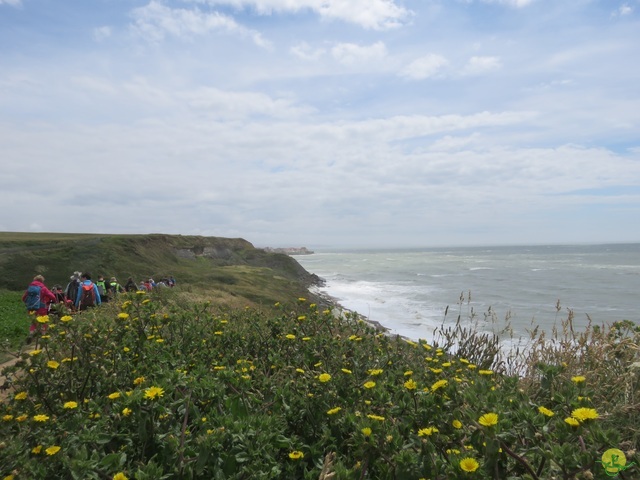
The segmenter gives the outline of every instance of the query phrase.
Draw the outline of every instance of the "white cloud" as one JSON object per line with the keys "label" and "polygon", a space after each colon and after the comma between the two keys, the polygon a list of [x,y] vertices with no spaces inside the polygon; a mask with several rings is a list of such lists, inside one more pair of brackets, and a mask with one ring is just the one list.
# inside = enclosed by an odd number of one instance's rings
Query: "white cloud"
{"label": "white cloud", "polygon": [[22,0],[0,0],[0,5],[6,4],[7,5],[14,6],[18,6],[22,4]]}
{"label": "white cloud", "polygon": [[504,5],[517,8],[522,8],[534,3],[535,0],[481,0],[482,2],[487,3],[495,3]]}
{"label": "white cloud", "polygon": [[494,70],[501,68],[501,62],[499,57],[491,56],[474,56],[469,59],[463,70],[463,75],[478,75]]}
{"label": "white cloud", "polygon": [[254,8],[259,14],[267,15],[277,12],[298,12],[304,10],[310,10],[324,18],[340,20],[358,25],[364,28],[376,30],[383,30],[397,27],[402,25],[410,19],[412,12],[397,4],[395,0],[200,0],[212,5],[228,5],[238,8]]}
{"label": "white cloud", "polygon": [[368,63],[381,60],[387,55],[387,50],[385,44],[380,41],[371,45],[363,46],[351,43],[341,43],[336,45],[331,49],[331,53],[336,60],[342,64],[351,66]]}
{"label": "white cloud", "polygon": [[400,76],[416,80],[420,80],[435,76],[445,67],[449,64],[448,60],[443,56],[436,54],[428,54],[413,61],[398,73]]}
{"label": "white cloud", "polygon": [[633,7],[627,4],[623,4],[617,9],[613,12],[612,16],[624,16],[629,15],[634,12],[633,11]]}
{"label": "white cloud", "polygon": [[317,60],[327,52],[324,48],[314,48],[310,46],[307,42],[302,42],[296,45],[295,45],[290,48],[290,52],[295,56],[304,60],[313,61]]}
{"label": "white cloud", "polygon": [[103,41],[108,38],[112,35],[112,32],[111,27],[107,26],[103,26],[101,27],[95,28],[93,32],[93,36],[95,41],[99,42]]}
{"label": "white cloud", "polygon": [[211,32],[222,32],[239,36],[245,38],[250,38],[256,45],[266,48],[270,48],[270,42],[266,41],[259,32],[249,29],[238,24],[233,18],[218,12],[206,13],[199,10],[177,9],[170,8],[157,1],[153,0],[145,6],[134,9],[131,14],[134,19],[133,29],[150,41],[161,41],[167,34],[182,39],[190,39],[194,36],[207,34]]}

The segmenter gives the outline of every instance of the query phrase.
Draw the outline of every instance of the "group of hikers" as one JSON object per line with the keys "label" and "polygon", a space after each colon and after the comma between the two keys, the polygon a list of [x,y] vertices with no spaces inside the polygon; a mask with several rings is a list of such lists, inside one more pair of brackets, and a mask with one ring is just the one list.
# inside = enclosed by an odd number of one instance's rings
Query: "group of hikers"
{"label": "group of hikers", "polygon": [[[111,277],[108,282],[101,274],[94,283],[89,272],[83,272],[76,271],[71,275],[69,284],[63,289],[61,285],[55,285],[49,290],[44,283],[45,279],[42,275],[36,275],[23,294],[22,299],[29,314],[36,316],[47,315],[54,304],[61,304],[71,312],[82,311],[109,301],[122,292],[150,291],[159,287],[174,287],[176,282],[173,276],[167,277],[156,283],[152,277],[137,283],[130,276],[124,286],[120,285],[115,277]],[[37,324],[33,321],[29,332],[33,334],[37,328]]]}

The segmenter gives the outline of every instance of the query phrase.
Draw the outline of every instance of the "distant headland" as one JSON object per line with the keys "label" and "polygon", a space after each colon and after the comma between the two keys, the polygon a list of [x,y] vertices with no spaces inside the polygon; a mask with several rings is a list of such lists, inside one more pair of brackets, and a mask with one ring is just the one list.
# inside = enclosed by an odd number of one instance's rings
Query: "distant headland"
{"label": "distant headland", "polygon": [[287,247],[281,248],[265,247],[263,250],[269,253],[283,253],[289,255],[309,255],[314,253],[313,251],[308,249],[305,247]]}

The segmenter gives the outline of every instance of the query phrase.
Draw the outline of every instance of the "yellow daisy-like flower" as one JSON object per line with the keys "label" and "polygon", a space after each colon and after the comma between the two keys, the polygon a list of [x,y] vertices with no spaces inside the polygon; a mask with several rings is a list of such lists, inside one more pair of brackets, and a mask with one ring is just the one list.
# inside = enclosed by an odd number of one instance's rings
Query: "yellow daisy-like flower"
{"label": "yellow daisy-like flower", "polygon": [[118,314],[118,318],[122,320],[125,320],[129,318],[130,316],[129,314],[125,312],[122,312]]}
{"label": "yellow daisy-like flower", "polygon": [[303,374],[306,372],[303,369],[299,368],[298,369],[297,367],[296,372]]}
{"label": "yellow daisy-like flower", "polygon": [[37,316],[36,319],[37,322],[40,323],[44,324],[49,322],[49,317],[46,315],[42,315],[44,316]]}
{"label": "yellow daisy-like flower", "polygon": [[15,400],[23,400],[27,399],[28,396],[26,392],[18,392],[14,397]]}
{"label": "yellow daisy-like flower", "polygon": [[564,422],[571,426],[576,427],[580,425],[580,422],[576,419],[572,417],[568,417],[564,419]]}
{"label": "yellow daisy-like flower", "polygon": [[290,340],[294,340],[296,337],[296,336],[292,334],[288,334],[284,337]]}
{"label": "yellow daisy-like flower", "polygon": [[583,408],[574,409],[571,414],[571,418],[572,417],[580,421],[592,420],[599,418],[599,415],[595,409],[582,407]]}
{"label": "yellow daisy-like flower", "polygon": [[329,382],[331,379],[331,375],[327,373],[323,373],[319,375],[318,380],[323,383]]}
{"label": "yellow daisy-like flower", "polygon": [[147,292],[143,290],[138,290],[137,289],[136,294],[141,295],[145,295]]}
{"label": "yellow daisy-like flower", "polygon": [[340,370],[342,371],[342,372],[346,374],[352,374],[352,371],[348,369],[344,368]]}
{"label": "yellow daisy-like flower", "polygon": [[36,349],[30,352],[29,353],[30,356],[34,356],[38,355],[42,353],[42,350],[40,349]]}
{"label": "yellow daisy-like flower", "polygon": [[367,381],[363,386],[364,388],[369,389],[374,388],[376,385],[377,384],[373,381]]}
{"label": "yellow daisy-like flower", "polygon": [[430,436],[434,433],[436,433],[440,431],[435,427],[426,427],[428,428],[423,428],[418,430],[418,436]]}
{"label": "yellow daisy-like flower", "polygon": [[34,454],[40,454],[42,450],[42,445],[38,445],[34,447],[33,447],[31,451]]}
{"label": "yellow daisy-like flower", "polygon": [[54,455],[60,451],[61,447],[55,445],[50,447],[45,450],[46,454],[50,456]]}
{"label": "yellow daisy-like flower", "polygon": [[366,437],[369,437],[372,433],[372,429],[368,427],[365,427],[361,429],[362,434]]}
{"label": "yellow daisy-like flower", "polygon": [[305,315],[301,315],[297,317],[298,321],[302,321],[306,320],[306,316]]}
{"label": "yellow daisy-like flower", "polygon": [[128,408],[124,408],[121,413],[122,413],[123,416],[127,417],[131,415],[132,411],[132,410]]}
{"label": "yellow daisy-like flower", "polygon": [[474,459],[470,457],[466,457],[461,460],[460,459],[459,465],[462,470],[469,473],[474,472],[479,468],[479,463]]}
{"label": "yellow daisy-like flower", "polygon": [[145,381],[145,377],[141,376],[139,377],[138,377],[133,380],[133,384],[135,385],[139,385],[143,383]]}
{"label": "yellow daisy-like flower", "polygon": [[304,337],[303,336],[302,341],[310,341],[311,339],[311,337]]}
{"label": "yellow daisy-like flower", "polygon": [[336,407],[327,411],[328,416],[329,415],[333,415],[336,414],[341,411],[341,407]]}
{"label": "yellow daisy-like flower", "polygon": [[21,416],[16,417],[16,421],[19,422],[23,422],[28,419],[28,415],[24,414],[20,415]]}
{"label": "yellow daisy-like flower", "polygon": [[496,425],[498,422],[498,415],[495,413],[490,413],[492,412],[484,414],[480,417],[478,421],[481,425],[489,427],[492,426]]}
{"label": "yellow daisy-like flower", "polygon": [[56,369],[60,366],[59,362],[58,362],[54,360],[51,360],[47,362],[47,366],[52,369]]}
{"label": "yellow daisy-like flower", "polygon": [[50,419],[49,418],[48,416],[43,414],[38,414],[40,415],[35,415],[33,418],[34,421],[39,422],[45,422]]}
{"label": "yellow daisy-like flower", "polygon": [[415,390],[417,387],[417,383],[412,379],[411,379],[404,383],[404,387],[409,390]]}
{"label": "yellow daisy-like flower", "polygon": [[162,388],[153,386],[148,388],[145,391],[144,397],[152,400],[158,397],[162,397],[164,395],[164,391]]}
{"label": "yellow daisy-like flower", "polygon": [[446,380],[440,380],[436,382],[431,386],[431,391],[434,392],[441,388],[443,388],[447,386],[448,385],[448,381]]}
{"label": "yellow daisy-like flower", "polygon": [[410,371],[405,371],[404,374],[404,376],[409,376],[413,375],[413,371],[409,370]]}
{"label": "yellow daisy-like flower", "polygon": [[381,369],[373,369],[368,371],[368,374],[372,376],[377,376],[383,373],[383,370]]}
{"label": "yellow daisy-like flower", "polygon": [[492,375],[494,372],[491,370],[480,370],[477,372],[481,375]]}
{"label": "yellow daisy-like flower", "polygon": [[128,480],[128,478],[123,472],[119,472],[113,476],[112,480]]}
{"label": "yellow daisy-like flower", "polygon": [[554,416],[554,412],[547,408],[543,406],[539,406],[538,409],[539,412],[548,417]]}
{"label": "yellow daisy-like flower", "polygon": [[298,460],[303,458],[304,456],[303,452],[299,451],[293,451],[289,453],[289,458],[293,460]]}
{"label": "yellow daisy-like flower", "polygon": [[13,415],[7,414],[2,417],[3,422],[4,421],[7,422],[13,420]]}
{"label": "yellow daisy-like flower", "polygon": [[455,419],[454,421],[453,419],[452,426],[456,429],[461,429],[463,425],[462,424],[459,420]]}
{"label": "yellow daisy-like flower", "polygon": [[385,417],[380,416],[372,414],[368,414],[367,417],[370,419],[378,421],[384,421],[385,419]]}
{"label": "yellow daisy-like flower", "polygon": [[109,399],[114,400],[120,398],[121,396],[120,392],[115,392],[108,395],[108,397]]}
{"label": "yellow daisy-like flower", "polygon": [[67,401],[69,402],[65,402],[63,406],[64,409],[74,409],[78,407],[78,406],[77,402],[73,401]]}
{"label": "yellow daisy-like flower", "polygon": [[575,384],[579,384],[585,382],[586,380],[587,379],[583,376],[573,376],[572,378],[571,376],[571,381],[575,383]]}
{"label": "yellow daisy-like flower", "polygon": [[73,320],[73,317],[69,315],[64,315],[66,316],[62,316],[60,319],[61,322],[65,322],[65,323]]}

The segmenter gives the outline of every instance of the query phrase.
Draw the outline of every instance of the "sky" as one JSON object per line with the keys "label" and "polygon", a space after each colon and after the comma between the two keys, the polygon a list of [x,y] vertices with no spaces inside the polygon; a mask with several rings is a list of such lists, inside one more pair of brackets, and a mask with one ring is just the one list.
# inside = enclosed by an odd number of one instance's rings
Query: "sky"
{"label": "sky", "polygon": [[243,238],[258,247],[360,248],[640,242],[640,0],[0,0],[0,202],[0,232],[157,233]]}

